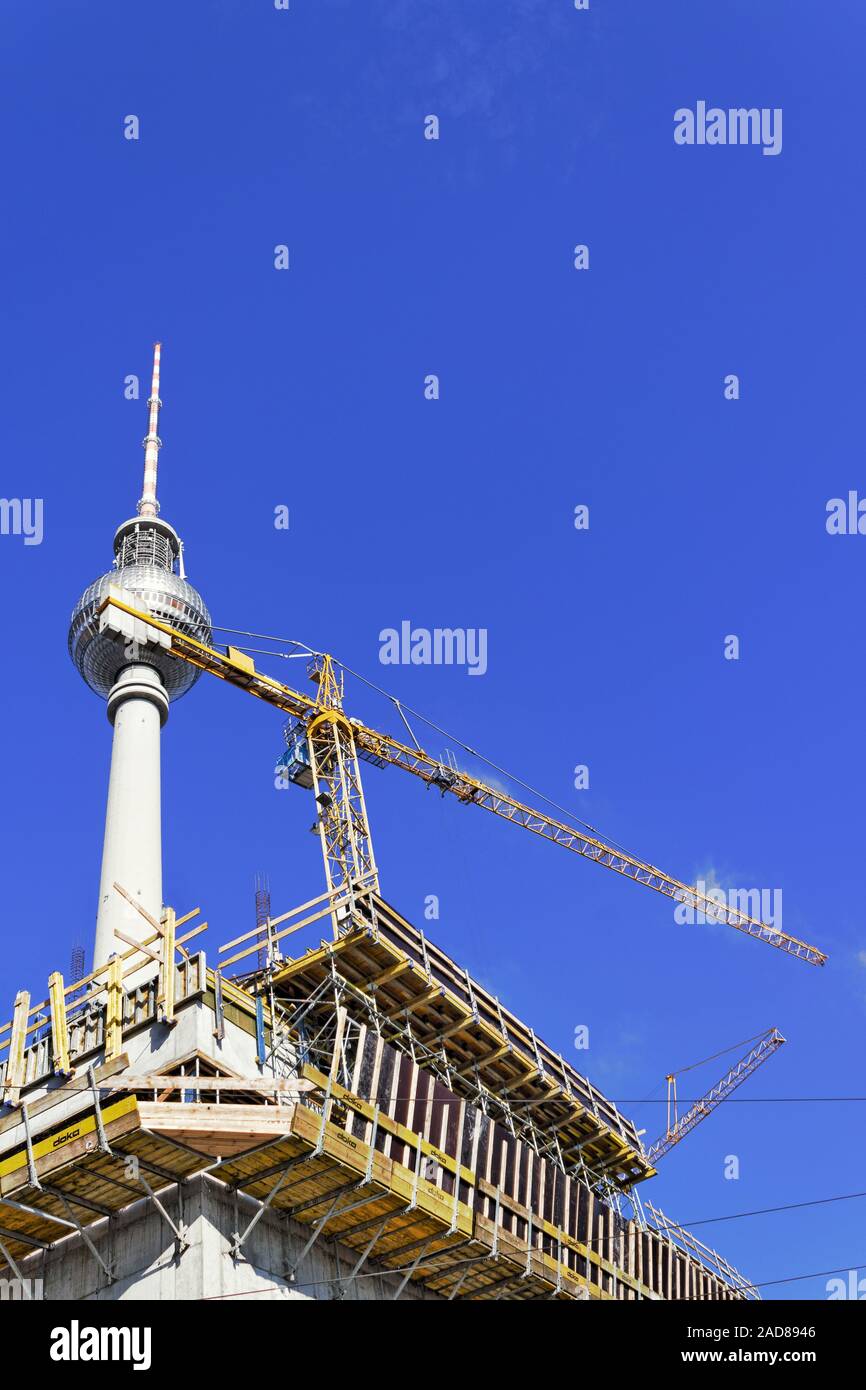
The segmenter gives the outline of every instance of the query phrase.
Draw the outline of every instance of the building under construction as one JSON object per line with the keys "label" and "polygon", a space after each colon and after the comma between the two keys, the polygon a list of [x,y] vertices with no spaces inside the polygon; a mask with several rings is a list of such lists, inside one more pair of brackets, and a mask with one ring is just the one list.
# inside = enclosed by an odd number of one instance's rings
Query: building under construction
{"label": "building under construction", "polygon": [[[659,1159],[785,1041],[772,1029],[683,1117],[671,1109],[662,1139],[646,1148],[632,1122],[543,1040],[544,1027],[522,1022],[391,904],[379,881],[363,794],[361,763],[400,768],[465,804],[473,804],[810,964],[823,964],[823,953],[488,785],[424,752],[402,710],[409,743],[369,727],[346,713],[341,668],[328,654],[308,652],[309,694],[266,676],[240,648],[215,648],[207,606],[185,576],[182,544],[156,503],[160,352],[156,347],[143,487],[136,514],[116,531],[114,567],[86,590],[71,616],[70,654],[82,678],[105,700],[114,738],[92,971],[66,981],[58,970],[42,988],[17,990],[12,1018],[0,1024],[0,1271],[26,1299],[197,1299],[242,1292],[261,1298],[590,1299],[750,1299],[758,1292],[724,1260],[641,1197]],[[287,719],[279,775],[312,797],[326,874],[322,895],[275,915],[260,884],[254,928],[209,948],[198,909],[163,902],[159,737],[171,706],[204,672],[281,711]]]}

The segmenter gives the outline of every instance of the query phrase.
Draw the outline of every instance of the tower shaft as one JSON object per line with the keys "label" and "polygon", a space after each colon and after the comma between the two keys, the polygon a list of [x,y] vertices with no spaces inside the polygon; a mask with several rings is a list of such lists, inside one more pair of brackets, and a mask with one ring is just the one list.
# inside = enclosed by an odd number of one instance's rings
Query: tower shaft
{"label": "tower shaft", "polygon": [[103,964],[112,953],[122,953],[128,945],[116,932],[140,941],[153,933],[148,923],[114,887],[118,883],[158,922],[162,912],[161,797],[160,732],[168,712],[168,698],[157,671],[146,665],[130,665],[123,670],[109,696],[108,715],[114,726],[94,954],[95,965]]}

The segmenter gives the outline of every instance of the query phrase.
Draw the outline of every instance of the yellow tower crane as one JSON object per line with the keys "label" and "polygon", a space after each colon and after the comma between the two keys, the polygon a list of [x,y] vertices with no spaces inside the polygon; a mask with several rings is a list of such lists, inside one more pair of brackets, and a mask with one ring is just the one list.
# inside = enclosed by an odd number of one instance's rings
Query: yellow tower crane
{"label": "yellow tower crane", "polygon": [[[654,1164],[674,1147],[765,1062],[787,1041],[777,1029],[771,1028],[764,1033],[724,1050],[667,1076],[667,1131],[647,1149],[648,1157]],[[678,1117],[676,1078],[747,1043],[755,1044],[708,1092],[690,1106],[689,1111]]]}
{"label": "yellow tower crane", "polygon": [[343,708],[343,680],[331,655],[312,654],[311,675],[317,686],[316,697],[302,694],[257,670],[251,657],[232,645],[222,652],[192,638],[125,602],[123,589],[110,591],[99,610],[101,629],[115,632],[120,640],[129,640],[131,621],[151,630],[153,641],[179,659],[244,690],[293,718],[281,767],[288,780],[313,788],[318,808],[318,828],[329,895],[349,901],[350,914],[342,919],[333,913],[335,935],[349,926],[354,893],[379,889],[378,877],[364,800],[359,760],[398,767],[463,803],[475,805],[701,913],[812,965],[824,965],[825,953],[734,906],[721,903],[624,850],[534,808],[425,752],[415,740],[411,746],[346,715]]}

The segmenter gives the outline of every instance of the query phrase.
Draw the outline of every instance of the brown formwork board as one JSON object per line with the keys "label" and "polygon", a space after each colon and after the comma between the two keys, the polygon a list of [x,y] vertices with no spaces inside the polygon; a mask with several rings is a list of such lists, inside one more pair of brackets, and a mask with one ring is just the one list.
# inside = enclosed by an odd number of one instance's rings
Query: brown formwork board
{"label": "brown formwork board", "polygon": [[[434,1160],[440,1182],[444,1174],[454,1181],[465,1185],[467,1205],[477,1212],[479,1208],[478,1195],[485,1196],[488,1215],[498,1205],[503,1227],[510,1216],[531,1225],[533,1245],[547,1236],[550,1248],[561,1242],[561,1250],[583,1261],[586,1273],[593,1269],[597,1277],[606,1276],[625,1292],[624,1297],[653,1297],[652,1292],[641,1279],[632,1259],[630,1269],[615,1263],[584,1243],[575,1231],[567,1230],[544,1218],[536,1203],[531,1211],[502,1182],[489,1180],[473,1158],[473,1166],[467,1166],[456,1149],[446,1151],[422,1132],[410,1129],[396,1118],[386,1096],[379,1096],[376,1107],[357,1093],[362,1085],[361,1068],[370,1043],[375,1061],[371,1073],[374,1077],[383,1052],[394,1052],[374,1034],[365,1033],[359,1050],[352,1092],[307,1064],[301,1068],[301,1076],[329,1094],[331,1106],[344,1107],[348,1115],[359,1117],[364,1126],[363,1133],[351,1121],[347,1121],[348,1132],[371,1142],[374,1125],[378,1142],[385,1141],[387,1153],[392,1154],[396,1145],[404,1163],[414,1168],[419,1156]],[[427,1121],[415,1111],[415,1123],[427,1127],[431,1107],[437,1104],[435,1089],[430,1090],[431,1077],[403,1056],[403,1067],[428,1083],[426,1105]],[[453,1137],[459,1145],[464,1116],[455,1127]],[[546,1162],[536,1156],[535,1161],[545,1170]],[[458,1102],[462,1111],[466,1102]],[[572,1277],[581,1278],[575,1270]]]}
{"label": "brown formwork board", "polygon": [[[448,1040],[455,1070],[478,1067],[490,1069],[484,1085],[494,1094],[513,1094],[521,1088],[534,1087],[534,1099],[559,1098],[561,1115],[584,1115],[589,1125],[605,1134],[605,1127],[552,1076],[543,1077],[533,1056],[510,1043],[496,1024],[472,1015],[464,1002],[452,996],[446,987],[445,995],[435,995],[440,1008],[422,1008],[416,1020],[417,1039],[434,1045],[440,1040]],[[287,967],[276,980],[289,980],[296,973],[296,982],[310,989],[326,975],[339,947],[339,973],[364,992],[375,992],[382,1010],[399,1017],[400,1010],[414,1005],[430,988],[426,973],[415,963],[387,981],[384,989],[371,987],[368,978],[376,959],[406,959],[381,936],[376,940],[364,928],[335,944],[327,944],[296,961],[296,966]],[[630,1153],[630,1147],[617,1132],[616,1138],[621,1154]],[[417,1030],[420,1022],[428,1022],[429,1037]],[[556,1058],[557,1070],[564,1065]],[[563,1079],[570,1073],[564,1068]],[[394,1001],[399,987],[400,997]]]}
{"label": "brown formwork board", "polygon": [[[263,1201],[281,1184],[272,1199],[272,1207],[299,1221],[313,1226],[329,1213],[335,1201],[353,1209],[340,1214],[339,1205],[328,1221],[328,1236],[361,1251],[370,1239],[370,1230],[390,1217],[372,1256],[380,1267],[406,1270],[424,1245],[423,1254],[413,1278],[421,1282],[445,1277],[450,1261],[461,1273],[470,1258],[484,1264],[484,1270],[466,1281],[467,1290],[483,1290],[487,1283],[505,1277],[522,1279],[529,1264],[529,1271],[522,1285],[522,1296],[536,1296],[533,1290],[541,1286],[548,1294],[558,1286],[556,1262],[499,1231],[497,1240],[494,1226],[415,1172],[387,1157],[326,1121],[308,1107],[297,1105],[291,1119],[291,1137],[272,1148],[220,1165],[218,1178]],[[577,1297],[582,1284],[563,1269],[560,1292],[562,1297]],[[367,1191],[370,1199],[359,1209],[356,1204]]]}
{"label": "brown formwork board", "polygon": [[[514,1046],[493,1024],[473,1015],[447,987],[432,989],[426,972],[396,947],[367,928],[357,928],[335,943],[325,943],[278,971],[273,982],[277,992],[288,987],[310,993],[337,968],[341,976],[356,988],[375,996],[378,1009],[396,1020],[411,1013],[413,1031],[420,1044],[445,1048],[458,1087],[469,1089],[469,1079],[460,1077],[459,1072],[477,1072],[488,1092],[505,1094],[509,1103],[519,1101],[542,1102],[532,1108],[533,1121],[541,1129],[556,1128],[562,1150],[579,1145],[585,1160],[625,1171],[628,1186],[655,1173],[643,1154],[562,1086],[540,1073],[533,1055]],[[352,1008],[351,993],[344,995],[345,1006]],[[363,1020],[362,1005],[357,1004],[358,1017]]]}
{"label": "brown formwork board", "polygon": [[[518,1202],[504,1191],[482,1177],[477,1171],[396,1120],[380,1107],[375,1107],[333,1080],[328,1083],[323,1075],[307,1064],[300,1070],[303,1077],[317,1083],[322,1090],[328,1087],[333,1103],[342,1104],[371,1124],[375,1123],[379,1132],[388,1134],[413,1153],[434,1159],[439,1168],[490,1199],[490,1203],[499,1202],[502,1212],[510,1212],[526,1221],[531,1217],[535,1236],[547,1236],[551,1242],[561,1240],[563,1249],[573,1251],[600,1270],[645,1296],[650,1296],[650,1290],[577,1239]],[[443,1201],[453,1207],[453,1195],[442,1193]],[[524,1252],[525,1259],[526,1246],[516,1242]],[[505,1232],[505,1242],[513,1239]]]}
{"label": "brown formwork board", "polygon": [[[95,1111],[87,1108],[51,1128],[49,1111],[33,1140],[33,1159],[41,1188],[33,1184],[26,1154],[20,1149],[5,1156],[0,1174],[1,1193],[18,1205],[2,1207],[2,1224],[14,1259],[70,1233],[50,1217],[69,1218],[61,1198],[46,1185],[62,1190],[83,1226],[142,1198],[144,1191],[130,1178],[129,1158],[136,1157],[156,1190],[210,1167],[219,1179],[265,1201],[274,1191],[273,1208],[311,1226],[331,1212],[328,1234],[359,1250],[365,1248],[371,1227],[387,1220],[373,1256],[378,1265],[404,1271],[424,1247],[412,1277],[448,1294],[465,1272],[459,1292],[461,1298],[530,1297],[612,1297],[600,1282],[604,1273],[637,1297],[655,1297],[652,1291],[550,1223],[535,1220],[534,1231],[544,1230],[550,1249],[578,1251],[599,1279],[587,1282],[533,1243],[532,1247],[422,1176],[417,1161],[424,1151],[450,1158],[385,1115],[378,1121],[416,1149],[414,1170],[379,1152],[306,1105],[241,1107],[138,1102],[132,1095],[101,1108],[109,1154],[98,1149]],[[220,1126],[231,1144],[252,1127],[253,1147],[215,1167],[206,1154],[186,1147],[191,1128],[207,1134],[212,1147],[221,1147]],[[457,1164],[464,1180],[479,1181],[473,1172]],[[238,1110],[264,1112],[260,1117],[231,1114]],[[332,1096],[339,1100],[340,1087],[331,1082]],[[328,1083],[320,1076],[317,1081],[323,1091]]]}
{"label": "brown formwork board", "polygon": [[603,1093],[596,1090],[588,1079],[571,1067],[524,1023],[477,981],[472,979],[438,946],[404,918],[382,898],[376,897],[374,901],[377,929],[392,945],[424,959],[437,979],[448,986],[463,1003],[471,1005],[498,1035],[504,1035],[522,1051],[533,1070],[538,1070],[538,1060],[567,1092],[577,1087],[579,1103],[595,1105],[602,1111],[604,1122],[617,1132],[627,1131],[622,1136],[629,1145],[637,1147],[637,1136],[634,1126]]}

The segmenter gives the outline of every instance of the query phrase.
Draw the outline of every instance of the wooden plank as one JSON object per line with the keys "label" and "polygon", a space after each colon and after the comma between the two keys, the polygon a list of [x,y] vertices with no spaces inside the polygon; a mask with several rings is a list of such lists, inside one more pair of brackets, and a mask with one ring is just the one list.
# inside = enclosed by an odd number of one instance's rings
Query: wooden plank
{"label": "wooden plank", "polygon": [[167,1105],[159,1102],[139,1102],[139,1112],[143,1128],[159,1136],[172,1138],[207,1157],[227,1157],[244,1152],[258,1143],[264,1144],[290,1133],[292,1106],[272,1107],[257,1105],[224,1105],[195,1103]]}
{"label": "wooden plank", "polygon": [[[137,952],[142,953],[155,963],[160,964],[162,959],[161,954],[154,950],[149,946],[139,942],[134,938],[128,935],[115,927],[114,932],[114,936],[126,944],[135,948]],[[135,970],[142,967],[139,965],[135,965]]]}
{"label": "wooden plank", "polygon": [[473,1018],[470,1012],[466,1011],[457,1021],[445,1029],[437,1032],[431,1038],[427,1040],[430,1045],[434,1044],[439,1045],[445,1041],[458,1034],[465,1031],[473,1022]]}
{"label": "wooden plank", "polygon": [[[87,1092],[90,1088],[90,1082],[84,1077],[76,1076],[64,1084],[49,1091],[38,1099],[27,1102],[28,1117],[32,1120],[54,1106],[66,1102],[77,1093]],[[128,1066],[128,1058],[124,1053],[94,1070],[95,1079],[98,1083]],[[22,1124],[20,1108],[0,1118],[0,1135]]]}
{"label": "wooden plank", "polygon": [[[472,1187],[476,1180],[475,1173],[462,1165],[454,1158],[430,1142],[421,1138],[411,1129],[392,1118],[385,1109],[379,1109],[378,1126],[414,1151],[420,1145],[422,1153],[434,1158],[438,1164],[453,1173],[459,1173],[460,1178]],[[335,1081],[331,1083],[332,1098],[339,1101],[372,1123],[376,1109],[371,1103],[357,1096]],[[324,1089],[328,1083],[327,1078],[306,1063],[301,1069],[302,1078],[312,1081],[320,1089]]]}
{"label": "wooden plank", "polygon": [[445,991],[443,987],[437,985],[427,989],[423,993],[403,1002],[387,1011],[384,1015],[387,1019],[392,1020],[405,1014],[412,1013],[434,1001],[445,997]]}
{"label": "wooden plank", "polygon": [[296,1096],[300,1093],[319,1089],[315,1082],[278,1077],[250,1077],[169,1074],[157,1073],[133,1074],[125,1073],[103,1088],[110,1092],[142,1089],[155,1090],[168,1088],[169,1093],[176,1090],[199,1091],[232,1091],[270,1095]]}
{"label": "wooden plank", "polygon": [[[267,924],[259,927],[246,935],[255,935],[257,939],[251,945],[227,958],[220,957],[220,967],[224,969],[240,960],[258,952],[269,941],[273,944],[332,913],[335,909],[342,905],[342,900],[333,904],[329,903],[323,908],[277,933],[272,932],[268,935]],[[275,925],[272,920],[269,927]]]}
{"label": "wooden plank", "polygon": [[30,1010],[30,994],[26,991],[19,991],[15,1000],[9,1054],[7,1061],[3,1090],[3,1099],[9,1104],[17,1104],[24,1078],[24,1063],[26,1039],[28,1030],[28,1017]]}
{"label": "wooden plank", "polygon": [[107,988],[107,997],[105,1021],[105,1058],[110,1059],[118,1055],[121,1049],[124,995],[122,984],[122,959],[116,956],[109,961]]}
{"label": "wooden plank", "polygon": [[[330,911],[332,906],[331,899],[339,897],[343,889],[328,890],[305,902],[285,913],[273,918],[268,918],[268,923],[271,928],[325,901],[329,904],[326,911]],[[259,935],[263,929],[262,924],[231,940],[218,948],[220,954]],[[341,905],[337,902],[334,906]]]}
{"label": "wooden plank", "polygon": [[53,1062],[55,1072],[65,1074],[70,1072],[68,1028],[65,1001],[65,994],[62,974],[55,972],[48,978],[51,1019]]}
{"label": "wooden plank", "polygon": [[[95,1116],[91,1113],[65,1125],[61,1130],[33,1144],[38,1177],[43,1178],[48,1174],[94,1152],[97,1141],[97,1128]],[[103,1107],[103,1123],[109,1140],[139,1128],[140,1122],[135,1097],[127,1097],[111,1106]],[[29,1184],[27,1153],[22,1151],[0,1162],[0,1194],[5,1196]]]}
{"label": "wooden plank", "polygon": [[334,942],[327,943],[317,950],[310,952],[285,966],[275,973],[272,982],[274,986],[284,983],[315,964],[329,961],[334,956],[340,955],[354,946],[357,940],[368,934],[366,928],[359,928]]}

